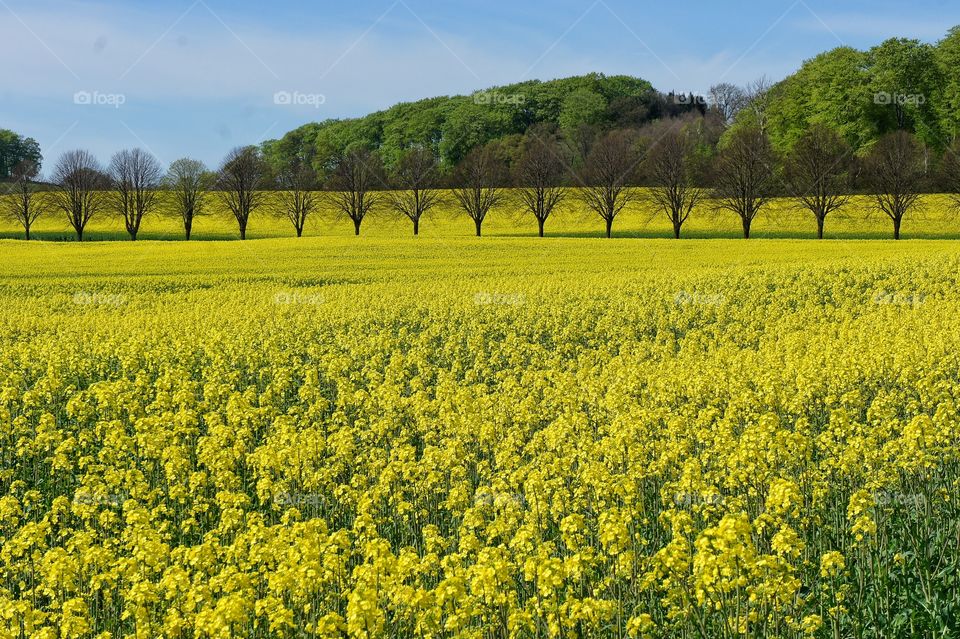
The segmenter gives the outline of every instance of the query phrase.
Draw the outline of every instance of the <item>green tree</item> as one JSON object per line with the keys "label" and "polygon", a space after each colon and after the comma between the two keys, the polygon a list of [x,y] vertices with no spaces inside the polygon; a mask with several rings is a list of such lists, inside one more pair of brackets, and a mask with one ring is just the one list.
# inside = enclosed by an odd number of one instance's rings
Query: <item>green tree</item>
{"label": "green tree", "polygon": [[441,142],[443,138],[443,125],[453,105],[447,98],[436,98],[425,102],[400,105],[395,109],[391,109],[391,117],[385,119],[382,140],[379,152],[386,167],[391,170],[395,169],[407,151],[413,147],[427,149],[434,155],[439,156]]}
{"label": "green tree", "polygon": [[580,89],[568,95],[563,104],[562,110],[559,116],[559,125],[563,131],[573,131],[584,125],[596,125],[601,122],[608,105],[607,99],[602,95],[589,89]]}
{"label": "green tree", "polygon": [[464,101],[456,105],[451,111],[444,125],[440,151],[443,164],[448,167],[459,165],[471,150],[488,142],[499,138],[511,132],[509,117],[506,112],[491,105],[472,101]]}
{"label": "green tree", "polygon": [[28,162],[36,166],[38,171],[42,164],[42,156],[39,144],[32,138],[24,137],[10,130],[0,129],[0,179],[10,179],[15,168],[22,162]]}
{"label": "green tree", "polygon": [[940,129],[949,140],[953,140],[960,136],[960,26],[952,28],[946,37],[938,43],[935,54],[939,71],[943,80],[942,96],[936,103],[939,110]]}
{"label": "green tree", "polygon": [[908,39],[889,39],[869,52],[868,60],[873,102],[872,114],[878,124],[879,134],[901,130],[915,133],[921,142],[930,147],[942,148],[944,144],[936,105],[943,94],[944,77],[937,64],[934,46]]}
{"label": "green tree", "polygon": [[773,87],[768,97],[768,130],[773,146],[780,152],[788,152],[812,125],[821,124],[835,129],[852,148],[862,149],[877,137],[877,128],[871,117],[873,97],[870,93],[866,54],[849,47],[841,47],[808,60],[796,73]]}

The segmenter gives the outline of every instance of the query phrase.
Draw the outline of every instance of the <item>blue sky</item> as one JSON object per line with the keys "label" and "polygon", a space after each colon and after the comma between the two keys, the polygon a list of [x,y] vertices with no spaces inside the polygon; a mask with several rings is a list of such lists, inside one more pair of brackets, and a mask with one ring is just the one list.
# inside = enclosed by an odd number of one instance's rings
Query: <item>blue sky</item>
{"label": "blue sky", "polygon": [[944,0],[831,2],[820,0],[774,0],[658,2],[619,0],[384,0],[255,2],[247,0],[98,1],[0,0],[0,53],[5,61],[7,81],[0,88],[0,126],[37,138],[50,167],[62,151],[87,147],[105,161],[119,148],[144,146],[166,163],[188,154],[215,166],[229,148],[276,137],[308,121],[362,115],[404,100],[461,93],[526,79],[547,79],[595,71],[644,77],[663,90],[703,92],[719,79],[743,84],[764,75],[775,81],[795,70],[803,60],[841,44],[865,48],[895,35],[934,42],[960,20],[960,3]]}

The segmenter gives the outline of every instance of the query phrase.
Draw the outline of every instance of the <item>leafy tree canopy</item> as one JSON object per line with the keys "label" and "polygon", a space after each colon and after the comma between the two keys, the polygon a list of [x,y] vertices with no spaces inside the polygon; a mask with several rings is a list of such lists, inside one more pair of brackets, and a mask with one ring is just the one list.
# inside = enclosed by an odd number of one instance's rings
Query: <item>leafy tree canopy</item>
{"label": "leafy tree canopy", "polygon": [[25,137],[9,130],[0,129],[0,179],[9,179],[18,163],[25,161],[34,163],[39,171],[42,161],[42,157],[39,144],[33,138]]}
{"label": "leafy tree canopy", "polygon": [[798,71],[771,88],[766,106],[770,139],[779,150],[788,150],[815,124],[826,125],[838,131],[854,149],[864,152],[885,134],[902,130],[915,134],[927,146],[942,151],[960,134],[960,27],[955,27],[936,46],[915,40],[891,38],[866,52],[843,46],[806,61]]}
{"label": "leafy tree canopy", "polygon": [[[460,162],[472,148],[493,141],[524,133],[534,125],[552,125],[571,130],[580,125],[589,125],[602,130],[639,126],[656,118],[671,99],[656,92],[648,81],[632,77],[591,74],[545,82],[531,81],[479,91],[469,96],[440,97],[396,105],[386,110],[358,118],[310,123],[264,144],[264,153],[270,164],[281,164],[295,157],[309,157],[320,170],[328,170],[327,161],[354,146],[378,151],[388,167],[395,165],[403,151],[414,146],[428,148],[436,154],[443,168],[448,169]],[[680,104],[681,112],[693,107]]]}

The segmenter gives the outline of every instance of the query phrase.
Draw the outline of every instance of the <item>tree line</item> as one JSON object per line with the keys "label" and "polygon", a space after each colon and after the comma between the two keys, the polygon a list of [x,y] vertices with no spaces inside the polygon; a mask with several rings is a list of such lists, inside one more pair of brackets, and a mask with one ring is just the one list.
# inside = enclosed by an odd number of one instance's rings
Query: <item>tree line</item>
{"label": "tree line", "polygon": [[135,240],[144,216],[170,203],[156,193],[170,190],[187,239],[210,197],[217,197],[234,216],[243,239],[253,211],[267,209],[290,220],[298,236],[323,200],[352,222],[357,234],[370,211],[389,210],[410,220],[415,234],[428,211],[443,203],[452,204],[471,220],[478,236],[490,210],[508,207],[528,213],[542,234],[556,206],[572,198],[597,214],[611,236],[616,218],[629,205],[641,199],[649,211],[667,217],[677,237],[695,209],[734,214],[741,221],[745,238],[772,198],[789,197],[810,212],[820,238],[830,215],[849,205],[851,193],[871,195],[875,209],[890,218],[895,238],[923,192],[956,193],[960,176],[957,159],[960,126],[960,26],[935,45],[896,37],[864,52],[843,46],[806,61],[798,72],[775,84],[762,79],[743,87],[727,83],[716,85],[704,96],[680,92],[661,93],[640,78],[592,74],[544,82],[530,81],[460,96],[434,98],[401,105],[360,118],[311,123],[259,146],[234,149],[213,172],[194,159],[181,159],[165,169],[144,150],[122,151],[103,168],[92,154],[81,150],[63,154],[49,178],[48,195],[35,197],[42,158],[37,141],[0,129],[0,179],[8,183],[10,195],[2,201],[6,214],[22,223],[26,236],[37,217],[55,210],[65,214],[80,240],[89,218],[110,212],[122,218],[129,236]]}
{"label": "tree line", "polygon": [[770,88],[762,110],[753,120],[768,131],[775,148],[784,152],[795,144],[813,122],[831,125],[857,151],[864,151],[886,134],[902,130],[916,134],[923,145],[939,153],[947,149],[960,132],[960,27],[954,27],[939,42],[932,44],[913,39],[891,38],[865,51],[844,46],[821,54],[805,62],[798,71]]}
{"label": "tree line", "polygon": [[533,126],[515,146],[494,141],[472,148],[452,171],[444,171],[436,154],[423,146],[410,146],[389,171],[378,153],[358,145],[319,163],[299,156],[278,165],[270,163],[259,146],[238,147],[229,152],[214,172],[193,158],[178,159],[165,169],[152,154],[141,149],[121,150],[104,166],[87,150],[68,151],[59,158],[43,188],[38,188],[39,161],[23,160],[13,169],[10,192],[3,202],[6,214],[23,226],[26,239],[39,216],[56,213],[64,216],[80,241],[92,217],[109,214],[121,219],[131,240],[136,240],[145,216],[171,208],[182,222],[184,237],[189,240],[196,220],[215,198],[234,216],[241,239],[245,239],[252,214],[261,211],[287,218],[298,238],[323,202],[353,224],[357,236],[369,213],[387,210],[410,221],[415,236],[431,210],[442,204],[454,206],[480,235],[490,211],[511,207],[526,214],[542,237],[551,216],[562,202],[574,200],[597,216],[609,238],[619,215],[632,203],[668,220],[679,239],[684,225],[696,209],[735,215],[748,239],[753,224],[774,198],[786,198],[808,212],[821,239],[829,216],[849,205],[852,194],[870,195],[875,209],[890,218],[894,238],[899,240],[903,223],[925,192],[950,192],[960,206],[960,141],[931,160],[931,151],[907,130],[887,133],[864,154],[856,154],[840,132],[825,125],[810,126],[788,153],[778,153],[764,129],[754,124],[729,127],[724,113],[714,110],[659,121],[637,130],[598,132],[592,139],[572,141],[554,126]]}

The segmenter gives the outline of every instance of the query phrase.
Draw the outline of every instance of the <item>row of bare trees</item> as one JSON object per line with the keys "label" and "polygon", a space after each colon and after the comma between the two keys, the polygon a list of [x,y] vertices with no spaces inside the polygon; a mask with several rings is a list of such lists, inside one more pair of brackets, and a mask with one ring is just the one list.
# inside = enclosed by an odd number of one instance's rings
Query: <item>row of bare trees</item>
{"label": "row of bare trees", "polygon": [[754,221],[774,198],[784,198],[810,213],[816,224],[817,237],[823,239],[827,217],[849,205],[853,193],[863,193],[872,198],[874,209],[891,219],[894,239],[900,239],[902,223],[908,214],[916,209],[921,195],[937,182],[953,194],[954,205],[960,208],[960,142],[945,153],[938,175],[932,174],[927,164],[928,152],[911,133],[899,131],[884,136],[862,156],[858,156],[837,131],[821,125],[811,126],[784,157],[775,152],[763,128],[759,126],[736,128],[729,132],[711,158],[699,153],[690,131],[676,126],[653,143],[645,162],[649,168],[647,193],[657,209],[672,221],[675,237],[680,237],[681,228],[695,208],[708,199],[713,210],[730,212],[740,220],[744,238],[749,238]]}
{"label": "row of bare trees", "polygon": [[[161,204],[173,209],[182,221],[186,239],[190,239],[195,219],[203,213],[211,190],[215,191],[238,221],[241,238],[245,238],[250,212],[262,201],[264,184],[259,179],[259,160],[254,150],[239,149],[230,153],[217,173],[211,174],[202,162],[187,158],[174,161],[166,172],[153,155],[141,149],[118,151],[104,169],[93,154],[84,150],[68,151],[60,157],[50,177],[49,188],[37,189],[38,168],[36,164],[19,164],[13,172],[10,192],[4,201],[5,213],[23,226],[26,239],[30,239],[31,228],[41,215],[56,211],[63,213],[80,242],[92,217],[108,212],[122,219],[130,240],[136,240],[145,217],[160,208]],[[159,194],[165,190],[173,194],[169,201],[162,202]]]}
{"label": "row of bare trees", "polygon": [[[870,193],[877,209],[891,219],[898,240],[904,218],[914,209],[930,177],[925,150],[910,133],[898,132],[884,137],[863,157],[856,156],[837,131],[813,125],[785,157],[778,156],[761,126],[734,127],[719,139],[702,117],[667,121],[646,131],[611,131],[596,138],[583,153],[576,154],[556,131],[540,127],[529,131],[511,157],[499,142],[477,147],[450,173],[442,171],[434,154],[422,147],[409,148],[388,172],[377,153],[359,147],[317,165],[309,158],[299,158],[281,167],[269,166],[257,146],[233,149],[214,173],[192,158],[177,159],[165,172],[155,157],[141,149],[119,151],[105,169],[89,151],[67,151],[58,161],[51,176],[50,193],[38,198],[36,166],[17,165],[10,194],[3,202],[8,214],[23,226],[27,239],[37,217],[50,210],[62,211],[80,241],[91,218],[105,211],[121,218],[131,239],[136,240],[145,216],[162,208],[180,217],[186,238],[190,239],[195,219],[204,212],[212,195],[235,217],[241,239],[245,239],[251,215],[262,207],[289,220],[299,237],[323,199],[350,222],[359,236],[362,222],[372,211],[386,209],[410,220],[417,235],[424,217],[442,202],[454,205],[473,222],[478,237],[491,210],[511,204],[535,220],[541,238],[551,214],[568,198],[575,198],[603,221],[608,238],[619,215],[634,202],[667,219],[678,239],[686,222],[697,208],[733,213],[740,221],[744,237],[749,239],[754,221],[774,198],[785,197],[811,213],[822,239],[827,217],[849,204],[851,192]],[[945,155],[940,172],[941,182],[960,187],[959,145]],[[171,197],[158,197],[165,189]]]}
{"label": "row of bare trees", "polygon": [[483,223],[492,209],[514,203],[536,221],[540,237],[550,216],[566,198],[575,198],[603,221],[608,238],[618,215],[634,202],[669,220],[675,237],[680,238],[683,225],[699,206],[709,211],[732,213],[739,219],[744,237],[749,239],[754,221],[774,198],[783,198],[811,214],[818,238],[823,238],[827,217],[849,205],[853,192],[871,196],[875,209],[891,219],[895,239],[899,239],[904,218],[917,207],[921,194],[930,190],[934,181],[956,195],[953,201],[960,208],[960,142],[946,153],[936,176],[928,167],[928,153],[912,134],[900,130],[881,138],[864,156],[858,156],[838,132],[825,126],[813,125],[784,157],[775,152],[761,124],[734,128],[720,140],[705,118],[669,120],[647,131],[612,131],[595,139],[579,158],[556,132],[536,128],[526,135],[516,158],[508,162],[498,142],[473,149],[448,180],[443,180],[434,155],[422,148],[410,149],[401,159],[393,176],[386,176],[377,154],[359,149],[337,159],[331,182],[335,207],[354,222],[356,233],[367,213],[383,205],[409,218],[417,235],[424,214],[448,198],[474,223],[477,236],[481,235]]}
{"label": "row of bare trees", "polygon": [[927,152],[912,134],[898,130],[879,139],[863,157],[856,156],[838,132],[824,126],[814,125],[799,139],[786,157],[778,157],[763,131],[757,128],[736,129],[719,151],[712,175],[711,195],[718,208],[732,212],[741,219],[744,238],[749,238],[753,222],[774,197],[788,197],[811,214],[816,224],[818,238],[823,238],[827,217],[850,204],[851,193],[861,192],[870,196],[875,209],[892,221],[894,239],[900,239],[903,220],[917,207],[920,197],[937,178],[953,192],[955,205],[960,207],[960,143],[945,153],[939,176],[933,176],[927,165]]}

